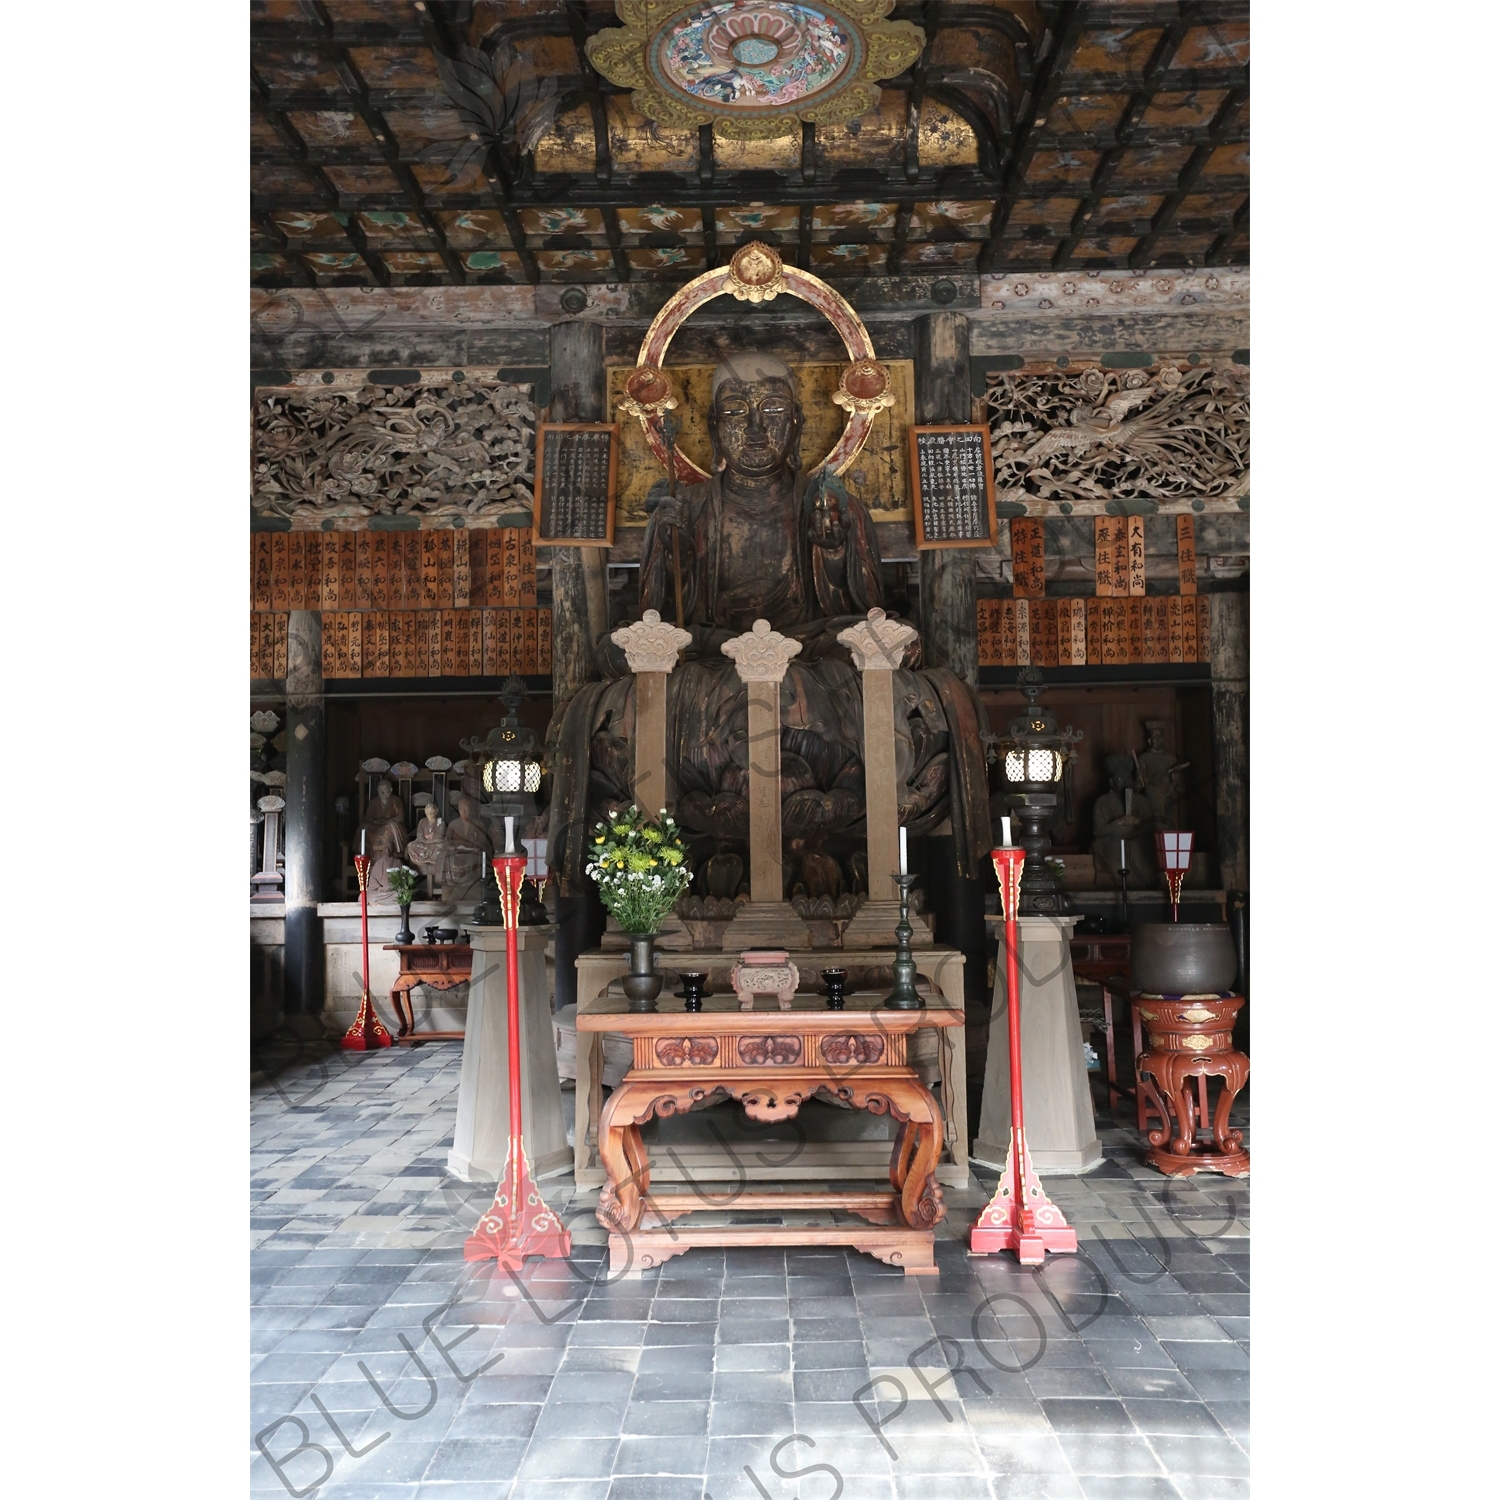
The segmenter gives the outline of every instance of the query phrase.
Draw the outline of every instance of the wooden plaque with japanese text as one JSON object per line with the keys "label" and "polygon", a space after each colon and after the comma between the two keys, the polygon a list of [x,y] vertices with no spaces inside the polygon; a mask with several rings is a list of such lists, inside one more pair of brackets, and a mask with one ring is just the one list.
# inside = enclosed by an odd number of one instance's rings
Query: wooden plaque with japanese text
{"label": "wooden plaque with japanese text", "polygon": [[1125,519],[1127,535],[1128,594],[1132,597],[1144,597],[1146,593],[1145,522],[1143,516],[1130,516]]}
{"label": "wooden plaque with japanese text", "polygon": [[990,439],[987,425],[956,425],[912,426],[909,430],[909,469],[917,549],[995,546],[998,541]]}
{"label": "wooden plaque with japanese text", "polygon": [[1026,517],[1012,517],[1009,526],[1015,596],[1036,599],[1044,598],[1046,587],[1044,538],[1043,524],[1040,518]]}
{"label": "wooden plaque with japanese text", "polygon": [[550,608],[538,608],[538,671],[540,675],[550,676],[552,672],[552,612]]}
{"label": "wooden plaque with japanese text", "polygon": [[1102,665],[1103,613],[1104,601],[1098,597],[1084,600],[1086,607],[1086,620],[1085,665]]}
{"label": "wooden plaque with japanese text", "polygon": [[1016,660],[1018,666],[1033,665],[1032,648],[1031,602],[1024,599],[1015,599],[1016,643]]}
{"label": "wooden plaque with japanese text", "polygon": [[1176,520],[1179,584],[1179,593],[1184,596],[1197,594],[1197,560],[1194,521],[1192,515],[1177,515]]}
{"label": "wooden plaque with japanese text", "polygon": [[1105,515],[1095,516],[1094,525],[1095,551],[1095,594],[1100,597],[1108,597],[1114,594],[1113,578],[1114,556],[1114,523],[1116,518]]}
{"label": "wooden plaque with japanese text", "polygon": [[616,479],[619,445],[619,425],[595,423],[539,423],[537,430],[534,497],[534,541],[536,545],[613,546],[614,537]]}

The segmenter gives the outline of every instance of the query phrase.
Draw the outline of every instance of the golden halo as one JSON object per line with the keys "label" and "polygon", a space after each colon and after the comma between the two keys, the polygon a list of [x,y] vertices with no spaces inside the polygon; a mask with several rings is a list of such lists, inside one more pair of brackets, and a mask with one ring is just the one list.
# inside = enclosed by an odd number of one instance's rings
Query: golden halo
{"label": "golden halo", "polygon": [[[728,294],[740,300],[767,302],[784,291],[823,312],[840,334],[851,361],[832,400],[850,414],[837,444],[812,470],[826,466],[841,475],[855,461],[867,441],[875,412],[895,403],[888,373],[877,359],[866,327],[849,303],[817,275],[784,264],[776,249],[753,240],[737,249],[728,265],[704,273],[680,288],[660,310],[643,339],[634,373],[626,381],[626,396],[617,409],[639,418],[652,453],[666,466],[668,449],[660,426],[663,412],[676,404],[664,373],[666,353],[673,335],[690,314],[716,297]],[[710,475],[674,446],[676,478],[690,484],[706,480]]]}

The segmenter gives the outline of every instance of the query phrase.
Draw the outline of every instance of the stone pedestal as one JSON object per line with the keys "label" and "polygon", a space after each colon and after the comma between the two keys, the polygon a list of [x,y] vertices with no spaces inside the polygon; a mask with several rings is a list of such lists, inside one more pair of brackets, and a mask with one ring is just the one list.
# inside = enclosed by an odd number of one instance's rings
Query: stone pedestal
{"label": "stone pedestal", "polygon": [[[474,958],[453,1143],[448,1158],[448,1169],[464,1180],[498,1181],[506,1160],[509,1125],[508,1001],[504,928],[474,928],[472,939]],[[544,958],[550,927],[519,928],[520,1025],[523,1135],[535,1176],[540,1177],[569,1167],[574,1151],[567,1145]]]}
{"label": "stone pedestal", "polygon": [[[1069,942],[1077,917],[1020,917],[1021,1043],[1026,1136],[1035,1170],[1042,1175],[1088,1172],[1102,1160],[1102,1150],[1096,1137]],[[997,965],[979,1128],[971,1153],[975,1159],[1001,1170],[1005,1165],[1010,1128],[1008,1000],[1003,953]],[[1004,944],[1004,924],[998,917],[986,920]]]}

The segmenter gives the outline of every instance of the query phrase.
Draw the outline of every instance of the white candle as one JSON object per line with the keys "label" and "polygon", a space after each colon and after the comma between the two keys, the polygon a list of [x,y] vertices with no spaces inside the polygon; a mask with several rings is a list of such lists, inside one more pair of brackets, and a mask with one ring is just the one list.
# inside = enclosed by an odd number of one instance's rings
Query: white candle
{"label": "white candle", "polygon": [[1128,868],[1125,842],[1122,838],[1120,842],[1120,863],[1119,867],[1122,872]]}
{"label": "white candle", "polygon": [[901,875],[905,875],[907,871],[907,832],[904,826],[898,829],[899,837],[899,870]]}
{"label": "white candle", "polygon": [[1003,846],[1007,848],[1012,847],[1011,834],[1011,821],[1008,816],[1003,816],[1001,820],[1002,826]]}
{"label": "white candle", "polygon": [[514,824],[515,820],[513,816],[505,816],[505,825],[506,837],[505,852],[507,856],[515,854],[514,839]]}
{"label": "white candle", "polygon": [[366,832],[362,827],[361,831],[360,842],[360,854],[365,855],[365,844]]}

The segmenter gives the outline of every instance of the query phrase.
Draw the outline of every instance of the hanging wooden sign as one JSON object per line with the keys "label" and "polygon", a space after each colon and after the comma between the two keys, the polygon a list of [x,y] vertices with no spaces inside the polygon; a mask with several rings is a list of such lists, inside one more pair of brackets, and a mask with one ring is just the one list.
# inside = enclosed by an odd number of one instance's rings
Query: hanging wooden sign
{"label": "hanging wooden sign", "polygon": [[[613,546],[619,435],[618,424],[578,423],[543,423],[538,425],[534,493],[534,540],[536,545]],[[519,584],[519,557],[517,553],[517,588]]]}
{"label": "hanging wooden sign", "polygon": [[1133,597],[1144,597],[1146,592],[1145,528],[1143,516],[1131,516],[1126,518],[1128,555],[1128,594]]}
{"label": "hanging wooden sign", "polygon": [[1110,597],[1115,593],[1113,581],[1115,517],[1101,515],[1094,518],[1095,560],[1095,595],[1101,597]]}
{"label": "hanging wooden sign", "polygon": [[1009,524],[1015,597],[1038,599],[1044,598],[1046,588],[1044,535],[1042,519],[1030,517],[1013,517]]}
{"label": "hanging wooden sign", "polygon": [[1176,516],[1176,525],[1179,579],[1179,594],[1184,595],[1197,595],[1197,558],[1194,525],[1194,518],[1190,515],[1180,515]]}
{"label": "hanging wooden sign", "polygon": [[982,425],[942,425],[909,427],[909,467],[917,548],[923,549],[995,546],[998,538],[989,429]]}
{"label": "hanging wooden sign", "polygon": [[552,613],[550,608],[540,608],[538,612],[538,671],[540,675],[552,675]]}

